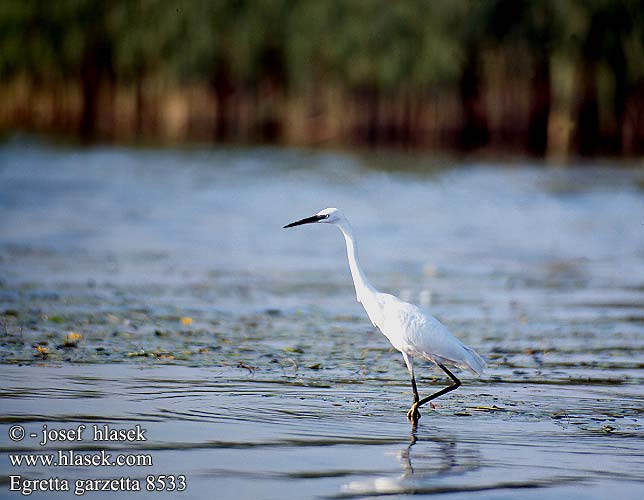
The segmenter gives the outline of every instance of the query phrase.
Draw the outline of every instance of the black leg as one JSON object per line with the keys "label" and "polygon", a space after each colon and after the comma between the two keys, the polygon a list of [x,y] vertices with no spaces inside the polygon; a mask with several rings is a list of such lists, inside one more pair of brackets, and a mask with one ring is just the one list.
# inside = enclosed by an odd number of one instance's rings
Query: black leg
{"label": "black leg", "polygon": [[412,372],[411,376],[411,380],[414,396],[414,401],[410,409],[407,413],[407,417],[412,423],[412,429],[415,430],[416,423],[417,423],[420,417],[420,413],[418,412],[419,400],[419,396],[414,375]]}
{"label": "black leg", "polygon": [[403,352],[403,357],[408,369],[412,386],[413,392],[413,405],[407,413],[408,418],[412,423],[413,427],[417,421],[420,417],[417,407],[419,402],[419,396],[415,379],[413,368],[413,363],[411,359],[407,354]]}
{"label": "black leg", "polygon": [[412,374],[411,378],[411,382],[413,390],[413,401],[414,403],[418,403],[419,401],[419,396],[415,379],[415,378]]}
{"label": "black leg", "polygon": [[450,378],[454,383],[451,385],[433,394],[422,399],[417,403],[417,408],[436,398],[454,390],[461,386],[460,380],[448,369],[444,365],[437,363],[437,364]]}
{"label": "black leg", "polygon": [[412,360],[407,354],[403,352],[402,354],[405,362],[408,368],[409,373],[413,391],[413,402],[417,404],[419,400],[419,396],[415,379]]}

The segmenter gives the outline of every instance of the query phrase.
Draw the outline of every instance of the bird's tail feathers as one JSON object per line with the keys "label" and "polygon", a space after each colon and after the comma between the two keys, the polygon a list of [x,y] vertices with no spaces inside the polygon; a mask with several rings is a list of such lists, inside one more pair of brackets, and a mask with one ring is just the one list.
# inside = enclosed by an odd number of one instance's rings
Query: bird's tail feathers
{"label": "bird's tail feathers", "polygon": [[480,376],[487,367],[486,363],[480,355],[473,349],[467,346],[464,346],[466,353],[466,359],[467,367],[475,373]]}

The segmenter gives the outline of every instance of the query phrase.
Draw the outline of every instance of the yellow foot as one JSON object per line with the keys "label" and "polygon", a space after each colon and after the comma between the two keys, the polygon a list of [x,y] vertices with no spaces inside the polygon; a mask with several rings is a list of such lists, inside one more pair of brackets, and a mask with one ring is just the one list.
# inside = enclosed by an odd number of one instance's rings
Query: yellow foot
{"label": "yellow foot", "polygon": [[419,420],[421,416],[418,410],[418,406],[415,402],[407,413],[407,417],[410,421],[415,422]]}

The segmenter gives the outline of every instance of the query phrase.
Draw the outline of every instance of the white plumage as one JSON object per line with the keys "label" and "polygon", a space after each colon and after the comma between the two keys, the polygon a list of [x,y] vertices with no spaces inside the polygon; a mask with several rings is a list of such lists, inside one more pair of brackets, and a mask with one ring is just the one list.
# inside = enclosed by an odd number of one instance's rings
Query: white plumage
{"label": "white plumage", "polygon": [[[367,280],[359,263],[355,238],[351,227],[345,216],[337,208],[327,208],[310,217],[288,224],[284,228],[311,223],[325,223],[334,225],[339,228],[345,239],[349,264],[356,292],[356,298],[364,307],[371,321],[388,339],[393,346],[402,353],[410,374],[414,396],[414,402],[407,416],[415,423],[420,416],[418,408],[427,402],[460,386],[460,381],[443,365],[447,364],[470,370],[480,376],[486,367],[485,361],[470,347],[465,345],[451,333],[447,327],[425,310],[417,306],[403,301],[392,295],[378,292]],[[454,384],[421,400],[418,396],[411,357],[423,358],[436,364],[453,380]]]}
{"label": "white plumage", "polygon": [[471,348],[465,345],[449,331],[447,327],[428,312],[417,306],[403,301],[392,295],[383,293],[378,293],[377,298],[382,307],[384,322],[376,325],[396,349],[414,357],[424,358],[435,363],[449,364],[464,369],[468,369],[480,376],[486,367],[485,361]]}

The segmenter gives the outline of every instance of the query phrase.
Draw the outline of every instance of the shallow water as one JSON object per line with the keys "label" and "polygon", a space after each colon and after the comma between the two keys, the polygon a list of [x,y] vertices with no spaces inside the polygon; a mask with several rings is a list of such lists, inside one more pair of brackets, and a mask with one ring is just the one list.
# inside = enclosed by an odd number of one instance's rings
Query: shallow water
{"label": "shallow water", "polygon": [[[283,498],[360,498],[372,496],[452,493],[455,498],[637,498],[641,492],[644,457],[644,169],[603,167],[561,168],[536,165],[446,164],[418,156],[341,154],[272,149],[146,150],[53,147],[28,140],[15,140],[0,147],[0,350],[2,473],[35,478],[144,477],[148,474],[186,474],[188,486],[181,498]],[[415,431],[404,417],[411,395],[403,360],[371,326],[354,298],[341,236],[328,226],[281,230],[281,226],[327,206],[341,206],[356,229],[364,266],[374,286],[426,306],[487,359],[490,368],[480,380],[463,373],[464,386],[425,410]],[[149,452],[155,465],[128,469],[12,467],[8,454],[63,449]],[[146,427],[149,440],[141,444],[54,443],[43,449],[33,440],[9,442],[7,429],[17,424],[34,433],[47,426],[70,428],[82,423]],[[436,390],[446,383],[430,366],[416,366],[421,394]],[[122,493],[157,498],[158,493]]]}

